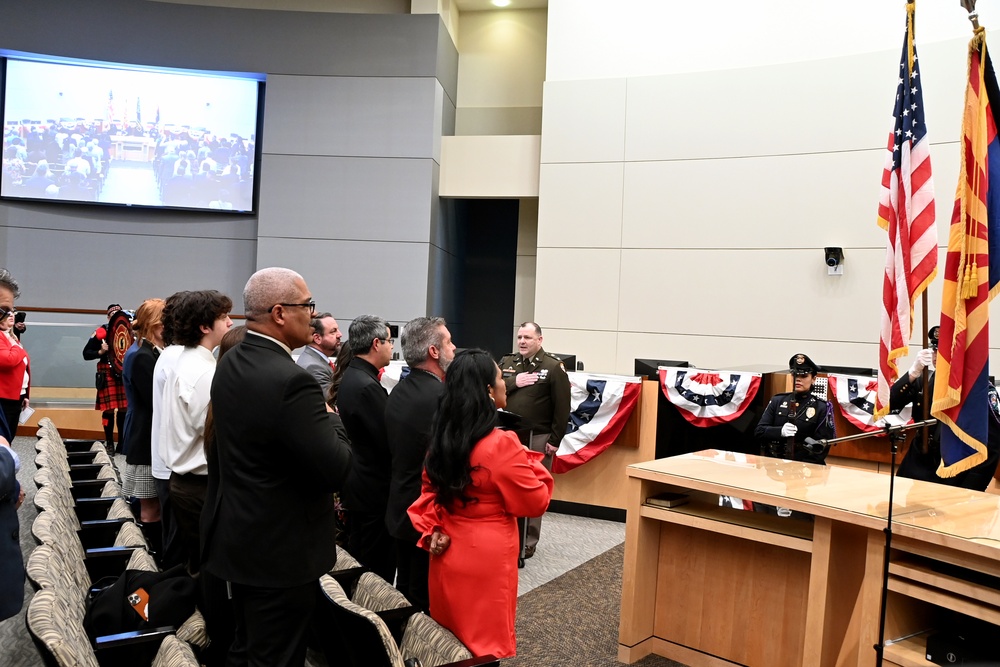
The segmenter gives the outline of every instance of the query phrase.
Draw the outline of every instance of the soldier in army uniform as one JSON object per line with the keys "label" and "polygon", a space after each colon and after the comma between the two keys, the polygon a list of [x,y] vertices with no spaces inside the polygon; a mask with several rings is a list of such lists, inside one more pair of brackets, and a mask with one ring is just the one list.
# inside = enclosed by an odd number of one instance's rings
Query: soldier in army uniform
{"label": "soldier in army uniform", "polygon": [[806,438],[817,440],[830,439],[835,436],[832,413],[829,403],[814,396],[811,392],[819,367],[805,354],[796,354],[789,361],[789,367],[794,377],[794,392],[775,395],[770,401],[755,430],[755,439],[761,444],[761,455],[823,464],[830,447],[806,444]]}
{"label": "soldier in army uniform", "polygon": [[[897,472],[898,476],[982,491],[986,490],[994,476],[1000,457],[1000,400],[995,387],[990,383],[987,388],[987,398],[990,407],[988,421],[987,459],[978,465],[947,479],[937,476],[937,470],[941,462],[940,445],[940,424],[930,427],[925,450],[920,434],[913,439]],[[934,326],[927,332],[931,347],[918,353],[909,371],[898,379],[890,390],[890,410],[900,410],[908,404],[913,403],[913,419],[918,420],[929,418],[925,406],[924,396],[933,396],[939,337],[939,326]],[[923,372],[926,367],[930,369],[928,392],[924,392]]]}
{"label": "soldier in army uniform", "polygon": [[[518,352],[502,357],[500,366],[507,390],[507,410],[521,416],[532,433],[531,441],[523,443],[535,451],[543,452],[546,456],[543,462],[547,469],[551,469],[552,457],[557,450],[566,430],[570,409],[570,385],[566,371],[561,361],[542,350],[542,330],[535,322],[524,322],[518,329],[517,338]],[[528,519],[527,537],[525,542],[524,557],[529,558],[533,555],[539,538],[541,517]]]}

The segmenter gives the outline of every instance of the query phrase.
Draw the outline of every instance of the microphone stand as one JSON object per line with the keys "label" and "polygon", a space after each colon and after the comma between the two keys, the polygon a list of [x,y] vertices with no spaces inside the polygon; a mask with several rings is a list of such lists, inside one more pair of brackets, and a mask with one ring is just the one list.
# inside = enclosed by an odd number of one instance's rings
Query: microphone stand
{"label": "microphone stand", "polygon": [[885,435],[889,437],[891,456],[890,479],[886,525],[884,529],[885,539],[880,610],[878,643],[874,645],[877,656],[876,667],[882,667],[885,644],[885,631],[892,533],[892,524],[896,459],[900,443],[905,440],[907,431],[914,429],[925,429],[938,423],[935,418],[909,424],[886,426],[877,432],[868,432],[837,438],[818,440],[806,437],[805,444],[807,448],[828,446],[850,441]]}

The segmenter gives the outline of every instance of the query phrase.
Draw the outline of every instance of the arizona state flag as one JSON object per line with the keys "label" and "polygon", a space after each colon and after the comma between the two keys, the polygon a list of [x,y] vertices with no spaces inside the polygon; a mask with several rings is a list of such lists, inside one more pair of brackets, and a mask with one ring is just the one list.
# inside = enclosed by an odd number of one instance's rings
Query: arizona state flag
{"label": "arizona state flag", "polygon": [[966,92],[963,122],[962,163],[949,236],[943,291],[939,350],[931,415],[941,421],[941,463],[936,473],[942,477],[951,477],[980,463],[987,458],[988,410],[989,303],[996,292],[1000,273],[1000,145],[997,135],[996,109],[991,102],[1000,102],[1000,97],[993,68],[987,52],[984,28],[977,28],[969,46],[969,80]]}

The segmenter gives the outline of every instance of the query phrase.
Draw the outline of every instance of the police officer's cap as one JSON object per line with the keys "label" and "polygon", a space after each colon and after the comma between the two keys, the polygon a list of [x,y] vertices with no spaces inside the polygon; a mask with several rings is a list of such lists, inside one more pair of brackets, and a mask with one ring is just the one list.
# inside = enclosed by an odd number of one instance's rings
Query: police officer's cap
{"label": "police officer's cap", "polygon": [[939,334],[940,326],[933,326],[928,332],[928,337],[930,345],[932,349],[937,350],[939,345]]}
{"label": "police officer's cap", "polygon": [[816,375],[820,369],[806,354],[796,354],[791,357],[789,361],[789,369],[794,374],[802,373],[804,372],[812,375]]}

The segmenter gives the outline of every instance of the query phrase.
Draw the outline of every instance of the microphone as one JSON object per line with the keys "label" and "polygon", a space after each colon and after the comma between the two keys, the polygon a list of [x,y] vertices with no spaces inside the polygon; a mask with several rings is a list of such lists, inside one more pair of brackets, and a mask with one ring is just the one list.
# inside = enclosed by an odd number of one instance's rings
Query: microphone
{"label": "microphone", "polygon": [[104,327],[99,327],[95,332],[94,336],[99,340],[103,340],[107,337],[107,332]]}

